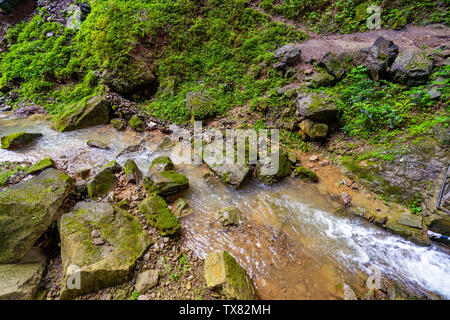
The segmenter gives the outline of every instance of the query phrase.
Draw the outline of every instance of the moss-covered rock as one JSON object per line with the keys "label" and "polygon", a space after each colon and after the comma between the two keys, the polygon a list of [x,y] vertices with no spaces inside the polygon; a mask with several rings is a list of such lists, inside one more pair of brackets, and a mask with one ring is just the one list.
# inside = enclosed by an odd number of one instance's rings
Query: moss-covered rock
{"label": "moss-covered rock", "polygon": [[149,194],[153,195],[157,195],[165,197],[177,194],[189,188],[189,181],[187,177],[182,174],[178,173],[173,170],[162,171],[158,172],[159,171],[150,170],[149,176],[145,177],[143,183],[144,187]]}
{"label": "moss-covered rock", "polygon": [[391,41],[387,40],[380,36],[376,40],[374,44],[369,48],[367,55],[363,63],[369,70],[370,75],[374,80],[385,79],[387,76],[387,72],[388,68],[394,61],[398,54],[399,47]]}
{"label": "moss-covered rock", "polygon": [[318,64],[318,66],[325,68],[327,71],[329,73],[337,79],[339,79],[344,75],[345,71],[345,66],[341,60],[337,55],[332,52],[327,52],[320,60]]}
{"label": "moss-covered rock", "polygon": [[281,150],[278,154],[278,164],[272,163],[270,157],[264,161],[261,159],[256,167],[256,175],[258,179],[267,185],[271,185],[282,180],[284,178],[288,176],[292,172],[291,163],[286,152]]}
{"label": "moss-covered rock", "polygon": [[27,172],[29,174],[37,174],[41,172],[46,169],[55,167],[55,162],[50,158],[46,158],[36,163],[31,167],[29,169]]}
{"label": "moss-covered rock", "polygon": [[18,132],[20,133],[9,134],[11,135],[3,136],[1,139],[1,148],[4,149],[13,150],[17,150],[23,148],[34,141],[38,138],[42,137],[42,133],[28,133]]}
{"label": "moss-covered rock", "polygon": [[303,180],[314,182],[318,182],[318,176],[312,171],[304,167],[300,166],[295,168],[295,176],[300,178]]}
{"label": "moss-covered rock", "polygon": [[254,287],[253,283],[247,273],[228,252],[224,251],[209,253],[205,261],[204,273],[208,288],[218,290],[228,298],[230,299],[245,300],[253,300],[257,299],[256,291]]}
{"label": "moss-covered rock", "polygon": [[327,125],[323,123],[319,123],[306,119],[301,122],[299,126],[303,133],[310,137],[312,139],[323,139],[327,137],[328,131],[328,127]]}
{"label": "moss-covered rock", "polygon": [[193,117],[197,120],[204,120],[215,116],[216,113],[213,107],[213,101],[211,97],[207,93],[203,92],[188,92],[185,99],[186,105],[189,111]]}
{"label": "moss-covered rock", "polygon": [[299,114],[313,121],[323,122],[328,123],[334,123],[337,119],[338,110],[331,97],[322,92],[319,93],[315,92],[306,94],[300,93],[297,99],[297,107]]}
{"label": "moss-covered rock", "polygon": [[157,172],[163,171],[174,170],[174,165],[170,158],[166,156],[158,156],[160,157],[156,157],[152,162],[150,168],[152,170],[159,171]]}
{"label": "moss-covered rock", "polygon": [[51,168],[44,171],[39,175],[9,188],[0,193],[0,263],[4,263],[15,262],[25,256],[37,240],[48,228],[54,220],[58,218],[60,208],[71,191],[73,186],[73,182],[71,178],[65,174]]}
{"label": "moss-covered rock", "polygon": [[145,131],[146,127],[145,123],[136,115],[135,115],[129,120],[129,124],[132,129],[138,132],[142,132]]}
{"label": "moss-covered rock", "polygon": [[168,207],[167,203],[161,197],[157,196],[152,196],[140,202],[139,208],[140,212],[144,214],[148,223],[154,227],[159,231],[161,235],[174,235],[180,230],[180,225],[177,217],[174,216]]}
{"label": "moss-covered rock", "polygon": [[[130,271],[152,241],[137,219],[125,211],[118,208],[114,208],[108,203],[100,203],[80,202],[68,213],[63,215],[59,221],[58,225],[61,238],[61,254],[63,274],[60,299],[70,299],[82,294],[86,294],[107,287],[119,284],[127,279]],[[92,234],[92,230],[98,230],[102,241],[95,244]],[[77,283],[70,281],[79,277],[79,289],[71,285]]]}
{"label": "moss-covered rock", "polygon": [[128,183],[139,184],[142,180],[143,176],[142,173],[133,159],[128,159],[125,163],[123,169],[128,181]]}
{"label": "moss-covered rock", "polygon": [[319,72],[321,73],[314,73],[314,74],[310,79],[310,84],[308,85],[310,88],[314,88],[325,87],[331,86],[336,83],[336,78],[333,76],[329,74],[324,72]]}
{"label": "moss-covered rock", "polygon": [[97,125],[104,124],[108,124],[110,120],[110,116],[111,108],[110,102],[103,96],[96,96],[86,102],[84,106],[80,106],[75,113],[66,115],[62,117],[56,119],[53,125],[55,129],[61,132],[71,131],[91,127]]}
{"label": "moss-covered rock", "polygon": [[46,262],[46,257],[39,248],[33,248],[29,253],[16,264],[0,264],[0,300],[31,300],[37,298],[45,268]]}
{"label": "moss-covered rock", "polygon": [[89,196],[92,200],[97,200],[104,196],[116,186],[117,182],[117,178],[110,168],[104,168],[99,171],[96,175],[87,181],[87,189]]}
{"label": "moss-covered rock", "polygon": [[111,124],[115,130],[120,131],[122,131],[126,126],[125,122],[121,119],[112,119],[111,122]]}
{"label": "moss-covered rock", "polygon": [[224,183],[235,189],[240,188],[246,180],[251,174],[253,170],[252,166],[246,163],[242,164],[237,163],[233,164],[229,164],[225,163],[225,156],[218,153],[217,150],[226,150],[218,146],[219,143],[223,143],[223,141],[217,140],[210,144],[206,145],[203,150],[203,160],[213,172],[219,176]]}
{"label": "moss-covered rock", "polygon": [[114,160],[102,167],[102,169],[109,169],[112,173],[116,174],[122,172],[123,168]]}
{"label": "moss-covered rock", "polygon": [[409,86],[414,86],[424,84],[428,80],[433,66],[433,62],[428,58],[424,51],[421,51],[417,49],[408,49],[400,53],[392,65],[390,72],[393,78],[393,80],[402,84]]}

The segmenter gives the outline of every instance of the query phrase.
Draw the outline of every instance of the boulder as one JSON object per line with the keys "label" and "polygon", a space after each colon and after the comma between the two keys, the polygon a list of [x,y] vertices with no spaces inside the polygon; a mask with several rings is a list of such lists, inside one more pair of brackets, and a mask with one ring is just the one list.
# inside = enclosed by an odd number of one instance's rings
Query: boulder
{"label": "boulder", "polygon": [[100,141],[94,140],[88,140],[87,143],[88,146],[94,148],[102,149],[104,150],[108,150],[109,148],[106,144]]}
{"label": "boulder", "polygon": [[312,171],[304,167],[298,166],[300,167],[296,167],[295,171],[295,175],[296,177],[300,177],[303,180],[314,182],[318,182],[318,176]]}
{"label": "boulder", "polygon": [[4,135],[1,139],[1,149],[16,150],[21,149],[23,148],[34,141],[38,138],[42,137],[42,133],[26,133],[21,132],[13,134],[12,134],[5,136]]}
{"label": "boulder", "polygon": [[61,132],[71,131],[90,127],[103,124],[108,124],[110,120],[110,104],[108,100],[103,96],[96,96],[86,102],[84,106],[79,106],[78,111],[73,114],[70,114],[56,120],[53,126],[57,130]]}
{"label": "boulder", "polygon": [[92,200],[97,200],[104,196],[116,186],[118,179],[110,168],[103,168],[93,177],[87,181],[87,189],[89,196]]}
{"label": "boulder", "polygon": [[240,213],[238,208],[234,207],[224,207],[219,210],[216,214],[216,218],[220,224],[224,227],[231,225],[238,225],[240,220]]}
{"label": "boulder", "polygon": [[166,156],[159,156],[152,161],[151,165],[151,169],[159,172],[163,171],[167,171],[174,170],[174,165],[170,158]]}
{"label": "boulder", "polygon": [[180,225],[178,220],[172,213],[168,207],[167,203],[161,197],[157,196],[152,196],[142,201],[138,207],[140,212],[145,215],[147,222],[158,230],[162,236],[168,235],[171,236],[176,234],[180,230]]}
{"label": "boulder", "polygon": [[177,194],[189,188],[189,181],[187,177],[182,174],[178,173],[171,169],[169,170],[162,170],[163,167],[168,168],[173,167],[170,165],[171,161],[167,165],[163,165],[160,163],[165,161],[161,160],[168,157],[162,158],[159,157],[153,160],[149,170],[148,176],[144,178],[143,184],[147,192],[152,195],[157,195],[165,197]]}
{"label": "boulder", "polygon": [[393,81],[409,86],[414,86],[424,84],[428,79],[430,75],[433,65],[433,63],[427,56],[423,51],[416,49],[407,49],[398,55],[393,64],[390,71]]}
{"label": "boulder", "polygon": [[257,299],[256,291],[254,287],[253,283],[247,273],[228,252],[224,251],[214,252],[209,253],[205,261],[204,269],[204,273],[207,285],[208,288],[218,290],[229,299],[246,300],[253,300]]}
{"label": "boulder", "polygon": [[41,285],[42,278],[44,274],[46,262],[46,257],[39,248],[34,248],[16,264],[0,264],[0,300],[29,300],[36,299]]}
{"label": "boulder", "polygon": [[216,113],[212,105],[213,101],[209,94],[200,91],[198,92],[188,92],[186,95],[185,102],[188,109],[192,116],[197,120],[205,120],[214,117]]}
{"label": "boulder", "polygon": [[104,169],[109,169],[112,173],[116,174],[122,172],[122,167],[114,160],[112,161],[106,165],[101,168]]}
{"label": "boulder", "polygon": [[111,124],[115,130],[120,131],[122,131],[126,126],[125,122],[121,119],[112,119],[111,122]]}
{"label": "boulder", "polygon": [[245,164],[229,164],[225,163],[225,156],[223,156],[223,161],[220,161],[221,155],[216,151],[221,149],[216,144],[224,142],[217,140],[212,143],[208,145],[204,146],[203,160],[213,172],[219,176],[224,183],[237,190],[251,174],[253,170],[252,166]]}
{"label": "boulder", "polygon": [[312,139],[321,139],[326,138],[328,131],[328,127],[327,125],[323,123],[318,123],[307,119],[303,121],[302,121],[299,126],[302,131]]}
{"label": "boulder", "polygon": [[281,150],[278,154],[279,155],[278,159],[278,165],[272,164],[269,156],[267,159],[260,159],[256,167],[256,175],[258,179],[262,182],[267,185],[271,185],[282,180],[284,178],[290,175],[291,171],[292,173],[291,163],[286,152]]}
{"label": "boulder", "polygon": [[63,274],[60,299],[71,299],[79,295],[85,294],[122,283],[127,280],[130,271],[137,261],[152,242],[147,232],[142,227],[138,220],[129,213],[118,208],[114,208],[108,203],[79,202],[68,214],[62,215],[58,224],[61,240],[61,254]]}
{"label": "boulder", "polygon": [[299,63],[301,59],[301,54],[302,52],[300,48],[295,44],[287,44],[275,50],[274,55],[275,59],[278,61],[275,67],[280,70],[286,70],[287,67],[292,66],[293,66]]}
{"label": "boulder", "polygon": [[37,174],[49,168],[54,168],[55,166],[55,162],[50,158],[46,158],[34,164],[33,166],[28,169],[27,174]]}
{"label": "boulder", "polygon": [[392,65],[398,54],[399,49],[398,46],[391,41],[387,40],[380,36],[375,42],[369,50],[366,58],[364,64],[369,70],[371,77],[375,80],[386,78],[387,76],[388,67]]}
{"label": "boulder", "polygon": [[59,216],[59,209],[71,191],[73,186],[73,182],[71,178],[65,174],[51,168],[44,171],[39,175],[0,192],[0,263],[6,263],[15,262],[24,257],[39,238]]}
{"label": "boulder", "polygon": [[337,79],[340,79],[344,75],[346,70],[344,62],[335,54],[331,52],[328,52],[324,54],[324,55],[320,60],[318,64],[319,67],[323,67],[326,71]]}
{"label": "boulder", "polygon": [[308,85],[309,87],[313,88],[326,87],[331,86],[336,83],[336,78],[333,76],[329,74],[324,72],[319,72],[321,73],[314,73],[310,80],[310,82]]}
{"label": "boulder", "polygon": [[297,99],[297,108],[300,115],[305,117],[313,121],[316,121],[328,123],[332,123],[337,120],[338,110],[331,97],[322,92],[318,93],[314,92],[312,93],[304,94],[300,93]]}
{"label": "boulder", "polygon": [[138,184],[142,181],[143,177],[142,173],[133,159],[128,159],[125,163],[123,168],[125,174],[127,178],[128,183]]}
{"label": "boulder", "polygon": [[137,275],[136,279],[135,288],[138,293],[143,293],[154,287],[158,284],[159,276],[159,271],[157,270],[147,270]]}

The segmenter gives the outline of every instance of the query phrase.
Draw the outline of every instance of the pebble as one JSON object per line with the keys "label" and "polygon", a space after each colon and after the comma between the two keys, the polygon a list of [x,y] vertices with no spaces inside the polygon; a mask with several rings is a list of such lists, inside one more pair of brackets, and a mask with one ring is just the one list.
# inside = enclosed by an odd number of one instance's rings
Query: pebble
{"label": "pebble", "polygon": [[310,159],[308,160],[313,162],[318,161],[319,157],[317,155],[313,155],[309,158]]}
{"label": "pebble", "polygon": [[105,242],[100,238],[94,238],[93,240],[93,244],[96,245],[103,245]]}

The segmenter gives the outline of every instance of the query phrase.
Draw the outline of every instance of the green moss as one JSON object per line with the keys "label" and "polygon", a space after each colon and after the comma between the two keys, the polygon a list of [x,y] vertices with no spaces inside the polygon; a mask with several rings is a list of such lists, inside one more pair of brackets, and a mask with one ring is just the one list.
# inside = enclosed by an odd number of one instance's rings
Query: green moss
{"label": "green moss", "polygon": [[137,116],[135,115],[130,119],[129,124],[131,128],[138,131],[143,130],[144,125],[145,126],[144,122]]}
{"label": "green moss", "polygon": [[113,119],[112,118],[111,123],[114,129],[117,129],[115,130],[120,131],[124,129],[125,128],[125,124],[123,120],[121,119]]}
{"label": "green moss", "polygon": [[150,166],[151,169],[154,168],[158,171],[174,170],[174,166],[173,163],[169,157],[165,156],[159,156],[153,160]]}
{"label": "green moss", "polygon": [[298,178],[299,177],[304,180],[315,182],[318,182],[318,176],[312,171],[304,167],[298,166],[300,167],[296,167],[295,172],[295,174]]}
{"label": "green moss", "polygon": [[8,135],[1,138],[1,148],[4,149],[8,149],[13,150],[18,149],[25,146],[33,141],[37,138],[43,135],[42,134],[26,133],[20,132]]}
{"label": "green moss", "polygon": [[97,175],[90,179],[87,183],[87,189],[89,196],[93,200],[98,200],[98,198],[102,197],[107,194],[111,190],[112,190],[117,182],[117,179],[110,169],[102,169]]}
{"label": "green moss", "polygon": [[189,181],[187,177],[182,174],[176,172],[172,170],[170,170],[166,171],[160,172],[161,175],[166,178],[170,180],[171,182],[182,185],[189,184]]}
{"label": "green moss", "polygon": [[0,187],[5,185],[9,182],[11,178],[15,177],[17,175],[25,173],[29,167],[28,165],[20,164],[22,163],[10,162],[0,162]]}
{"label": "green moss", "polygon": [[38,173],[48,168],[52,167],[56,166],[55,165],[54,161],[50,158],[46,158],[34,164],[27,172],[29,174],[33,174]]}
{"label": "green moss", "polygon": [[152,196],[142,201],[139,206],[139,210],[145,215],[147,220],[153,227],[157,228],[162,235],[174,235],[179,231],[180,227],[178,220],[172,213],[168,207],[167,203],[161,197],[157,196]]}

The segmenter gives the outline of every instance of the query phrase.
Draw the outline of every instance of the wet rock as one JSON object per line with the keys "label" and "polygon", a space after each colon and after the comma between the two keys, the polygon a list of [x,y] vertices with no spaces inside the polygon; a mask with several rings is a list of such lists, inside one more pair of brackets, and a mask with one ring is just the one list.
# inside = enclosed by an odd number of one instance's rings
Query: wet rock
{"label": "wet rock", "polygon": [[228,252],[224,251],[214,252],[209,253],[205,261],[204,269],[204,273],[208,289],[217,289],[229,299],[246,300],[253,300],[257,299],[256,291],[254,287],[253,283],[247,273]]}
{"label": "wet rock", "polygon": [[142,132],[146,130],[146,126],[144,122],[136,115],[135,115],[130,119],[129,123],[130,127],[134,130],[138,132]]}
{"label": "wet rock", "polygon": [[218,152],[218,150],[225,150],[225,148],[220,148],[219,144],[224,142],[217,140],[212,143],[204,147],[203,160],[213,172],[219,176],[224,183],[237,190],[251,174],[253,170],[252,166],[245,164],[229,164],[225,163],[225,155]]}
{"label": "wet rock", "polygon": [[[61,256],[63,268],[63,278],[60,299],[71,299],[79,295],[92,292],[124,282],[128,277],[130,271],[141,256],[152,242],[147,232],[143,230],[138,220],[127,212],[117,208],[113,208],[109,203],[98,203],[80,202],[68,213],[63,215],[58,223],[61,239]],[[91,239],[91,233],[93,229],[99,229],[104,243],[103,245],[96,245],[85,239]],[[77,276],[79,280],[79,290],[75,285]]]}
{"label": "wet rock", "polygon": [[100,141],[94,140],[88,140],[87,143],[88,146],[93,148],[104,149],[102,150],[107,150],[110,148],[107,145]]}
{"label": "wet rock", "polygon": [[398,46],[391,41],[387,40],[380,36],[370,48],[364,64],[369,70],[371,77],[375,80],[383,79],[387,77],[388,67],[392,65],[398,54],[399,49]]}
{"label": "wet rock", "polygon": [[27,172],[27,174],[37,174],[47,169],[56,167],[55,166],[55,162],[50,158],[46,158],[34,164]]}
{"label": "wet rock", "polygon": [[21,149],[23,148],[37,139],[43,136],[42,135],[41,133],[28,133],[18,132],[20,133],[9,134],[11,135],[3,136],[1,139],[1,149],[16,150]]}
{"label": "wet rock", "polygon": [[260,159],[256,167],[256,175],[258,179],[262,182],[267,185],[271,185],[282,180],[284,178],[290,175],[292,171],[291,164],[285,151],[280,151],[278,154],[278,163],[272,163],[270,156],[265,159]]}
{"label": "wet rock", "polygon": [[59,209],[71,191],[73,186],[73,182],[71,178],[63,173],[51,168],[44,171],[39,175],[9,188],[0,193],[0,263],[7,263],[17,261],[27,254],[30,249],[42,234],[46,231],[53,221],[59,217]]}
{"label": "wet rock", "polygon": [[308,136],[312,139],[325,139],[328,133],[328,127],[327,125],[323,123],[319,123],[306,119],[301,122],[299,126],[302,131]]}
{"label": "wet rock", "polygon": [[147,270],[137,275],[135,287],[136,291],[140,293],[143,293],[149,290],[154,287],[158,284],[159,276],[159,271],[157,270]]}
{"label": "wet rock", "polygon": [[437,210],[437,211],[432,213],[430,216],[425,218],[425,221],[429,228],[431,230],[438,233],[443,234],[449,237],[450,237],[450,216],[448,213],[441,210]]}
{"label": "wet rock", "polygon": [[30,105],[28,106],[20,107],[14,110],[14,115],[18,116],[19,117],[25,118],[35,114],[41,114],[46,115],[47,113],[47,111],[43,108],[39,106],[35,105]]}
{"label": "wet rock", "polygon": [[297,100],[297,108],[300,115],[305,117],[313,121],[329,123],[335,122],[337,118],[338,110],[332,99],[323,92],[317,93],[316,92],[307,94],[299,93]]}
{"label": "wet rock", "polygon": [[398,222],[400,224],[408,226],[419,229],[422,229],[422,217],[417,215],[409,214],[404,214],[399,217]]}
{"label": "wet rock", "polygon": [[300,177],[303,180],[314,182],[318,182],[318,176],[312,171],[304,167],[300,166],[297,166],[295,170],[295,175],[296,177]]}
{"label": "wet rock", "polygon": [[174,170],[174,165],[170,158],[166,156],[161,156],[156,158],[152,161],[151,168],[154,170],[158,171],[158,172]]}
{"label": "wet rock", "polygon": [[173,170],[161,170],[161,156],[153,160],[149,170],[148,176],[144,178],[144,182],[143,183],[144,187],[149,194],[162,196],[164,197],[174,195],[179,193],[189,188],[189,181],[187,177],[182,174],[178,173]]}
{"label": "wet rock", "polygon": [[340,79],[345,73],[345,66],[343,62],[337,55],[331,52],[327,52],[320,60],[318,64],[319,67],[322,67],[326,69],[328,73],[335,77],[336,79]]}
{"label": "wet rock", "polygon": [[36,298],[40,287],[42,278],[45,270],[46,257],[39,248],[33,248],[28,254],[15,264],[0,264],[0,300],[31,300]]}
{"label": "wet rock", "polygon": [[123,168],[114,160],[115,161],[112,161],[108,164],[103,167],[102,169],[109,169],[112,173],[116,174],[122,172]]}
{"label": "wet rock", "polygon": [[172,212],[177,218],[181,218],[190,215],[192,212],[192,210],[188,204],[184,199],[180,198],[178,198],[175,202],[172,207]]}
{"label": "wet rock", "polygon": [[165,236],[166,235],[170,236],[174,235],[179,232],[180,226],[178,220],[172,213],[168,207],[167,203],[161,197],[157,196],[151,196],[141,202],[138,208],[141,213],[145,215],[147,222],[154,227],[159,231],[161,235]]}
{"label": "wet rock", "polygon": [[116,158],[118,158],[125,155],[132,153],[135,153],[140,151],[144,149],[144,147],[140,144],[136,144],[127,147],[121,151],[119,153]]}
{"label": "wet rock", "polygon": [[343,288],[344,290],[344,300],[357,300],[357,297],[355,293],[350,286],[345,283],[344,284]]}
{"label": "wet rock", "polygon": [[112,119],[111,122],[111,124],[115,130],[120,131],[122,131],[126,126],[125,122],[121,119]]}
{"label": "wet rock", "polygon": [[91,169],[89,168],[86,168],[82,169],[75,173],[75,175],[79,177],[84,180],[88,178],[91,171]]}
{"label": "wet rock", "polygon": [[352,200],[349,194],[345,192],[342,192],[341,195],[341,199],[342,203],[346,206],[350,205],[350,204]]}
{"label": "wet rock", "polygon": [[216,214],[216,218],[220,224],[224,227],[231,225],[238,225],[240,220],[240,213],[238,208],[234,207],[224,207],[219,210]]}
{"label": "wet rock", "polygon": [[287,44],[275,50],[274,54],[275,60],[276,58],[278,62],[275,66],[276,69],[286,71],[287,67],[296,65],[297,64],[301,61],[301,54],[302,52],[300,48],[295,44]]}
{"label": "wet rock", "polygon": [[428,58],[424,52],[417,49],[407,49],[398,55],[393,64],[391,68],[391,74],[394,81],[409,86],[413,86],[420,85],[426,83],[430,75],[433,65],[432,61]]}
{"label": "wet rock", "polygon": [[85,106],[79,106],[78,110],[75,114],[67,115],[61,118],[56,119],[53,125],[55,129],[61,132],[71,131],[90,127],[102,124],[108,124],[110,120],[110,103],[105,97],[101,96],[97,96],[86,102]]}
{"label": "wet rock", "polygon": [[213,109],[212,106],[213,101],[211,97],[207,93],[199,91],[200,92],[188,92],[186,95],[185,102],[188,109],[192,116],[197,120],[203,120],[211,118],[215,115],[214,107]]}
{"label": "wet rock", "polygon": [[143,177],[142,173],[133,159],[128,159],[125,163],[123,168],[125,174],[127,178],[128,183],[138,184],[142,181]]}
{"label": "wet rock", "polygon": [[103,168],[93,177],[87,181],[87,189],[89,197],[93,200],[97,200],[104,196],[116,186],[117,182],[117,178],[110,168]]}

